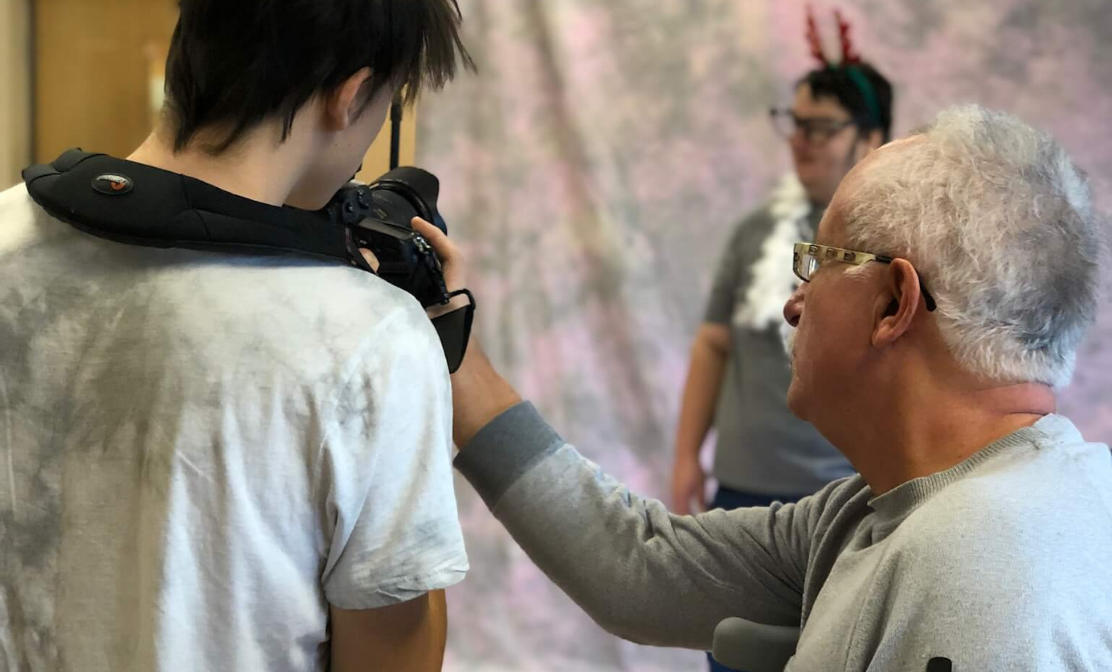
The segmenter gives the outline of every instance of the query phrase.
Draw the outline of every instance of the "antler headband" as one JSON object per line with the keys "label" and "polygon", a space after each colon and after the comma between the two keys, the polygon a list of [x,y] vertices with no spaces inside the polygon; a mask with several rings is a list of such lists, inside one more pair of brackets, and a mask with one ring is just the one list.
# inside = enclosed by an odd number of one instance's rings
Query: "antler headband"
{"label": "antler headband", "polygon": [[807,5],[807,28],[806,35],[812,56],[824,67],[834,67],[861,64],[860,55],[855,51],[851,36],[851,25],[844,18],[840,10],[835,9],[834,14],[838,29],[839,40],[841,49],[841,58],[839,63],[834,63],[826,57],[820,37],[812,5]]}
{"label": "antler headband", "polygon": [[843,69],[863,97],[872,121],[880,125],[880,110],[875,89],[861,69],[862,60],[855,50],[851,37],[851,26],[839,10],[835,9],[834,14],[838,29],[838,33],[841,50],[841,61],[833,64],[825,55],[812,6],[807,5],[807,25],[806,36],[812,56],[826,69]]}

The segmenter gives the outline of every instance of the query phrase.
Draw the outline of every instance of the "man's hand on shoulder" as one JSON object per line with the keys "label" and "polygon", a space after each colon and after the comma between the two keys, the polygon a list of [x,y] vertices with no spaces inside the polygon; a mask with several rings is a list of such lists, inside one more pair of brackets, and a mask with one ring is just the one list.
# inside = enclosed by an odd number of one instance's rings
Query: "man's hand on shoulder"
{"label": "man's hand on shoulder", "polygon": [[[460,369],[452,377],[454,417],[453,436],[456,445],[462,449],[486,425],[504,412],[522,401],[520,395],[495,370],[473,335]],[[415,218],[412,223],[415,229],[428,240],[436,252],[444,269],[445,281],[450,292],[465,287],[466,265],[463,256],[456,245],[437,227],[419,218]]]}

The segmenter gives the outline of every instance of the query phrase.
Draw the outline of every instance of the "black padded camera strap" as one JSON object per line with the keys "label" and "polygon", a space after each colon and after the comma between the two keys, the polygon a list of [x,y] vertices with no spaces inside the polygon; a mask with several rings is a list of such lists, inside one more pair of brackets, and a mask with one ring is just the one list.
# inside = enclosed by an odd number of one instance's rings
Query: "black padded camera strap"
{"label": "black padded camera strap", "polygon": [[286,207],[275,207],[242,198],[195,179],[102,154],[68,151],[51,164],[33,166],[22,172],[31,197],[51,215],[93,235],[123,243],[153,247],[175,247],[219,251],[240,251],[302,254],[360,266],[347,228],[317,213]]}
{"label": "black padded camera strap", "polygon": [[[32,199],[53,216],[89,234],[120,243],[150,247],[264,254],[289,253],[332,260],[373,272],[361,254],[350,229],[322,214],[289,207],[275,207],[240,197],[196,179],[106,155],[70,150],[50,164],[32,166],[22,173]],[[450,372],[455,372],[461,364],[469,339],[475,301],[468,291],[460,290],[470,298],[470,305],[432,320],[443,345]]]}

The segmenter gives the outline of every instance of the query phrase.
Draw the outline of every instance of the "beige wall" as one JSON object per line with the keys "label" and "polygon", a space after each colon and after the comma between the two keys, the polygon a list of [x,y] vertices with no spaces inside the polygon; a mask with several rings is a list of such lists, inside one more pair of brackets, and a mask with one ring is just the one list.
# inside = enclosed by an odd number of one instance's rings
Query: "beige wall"
{"label": "beige wall", "polygon": [[30,0],[0,0],[0,190],[5,189],[18,182],[20,171],[31,162],[30,71],[30,35],[29,12]]}

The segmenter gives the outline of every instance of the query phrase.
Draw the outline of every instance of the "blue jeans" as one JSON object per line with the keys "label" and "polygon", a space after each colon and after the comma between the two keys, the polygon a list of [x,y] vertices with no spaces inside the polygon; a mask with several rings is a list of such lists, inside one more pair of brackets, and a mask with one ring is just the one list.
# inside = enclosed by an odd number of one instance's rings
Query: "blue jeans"
{"label": "blue jeans", "polygon": [[807,495],[769,495],[748,493],[719,486],[712,500],[708,505],[708,509],[718,509],[731,510],[750,507],[766,507],[777,501],[788,503],[797,502]]}
{"label": "blue jeans", "polygon": [[[776,501],[786,503],[797,502],[805,495],[788,495],[790,496],[756,494],[743,492],[720,486],[716,492],[712,500],[708,505],[708,509],[717,509],[732,510],[740,508],[769,506]],[[711,672],[742,672],[725,666],[715,661],[708,651],[707,656]]]}

